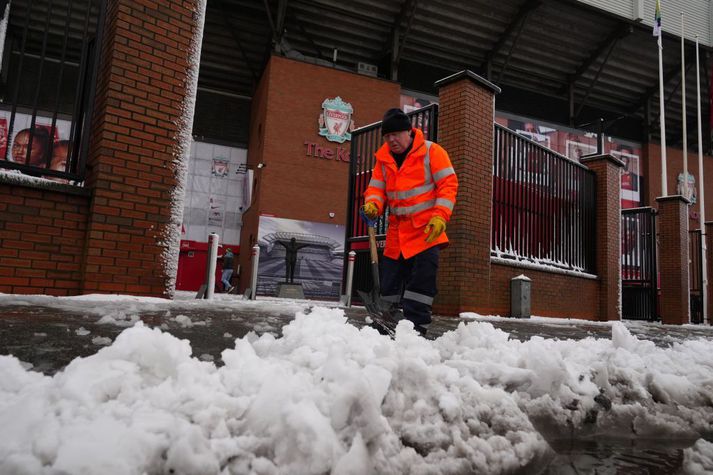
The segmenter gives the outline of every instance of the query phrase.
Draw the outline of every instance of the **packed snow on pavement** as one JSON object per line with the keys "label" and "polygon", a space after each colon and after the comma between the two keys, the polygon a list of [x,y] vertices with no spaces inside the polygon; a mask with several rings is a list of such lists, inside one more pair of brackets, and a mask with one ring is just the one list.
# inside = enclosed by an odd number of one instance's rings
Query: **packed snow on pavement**
{"label": "packed snow on pavement", "polygon": [[[296,318],[283,328],[281,336],[251,333],[227,345],[220,366],[193,356],[189,342],[137,321],[123,331],[114,342],[86,358],[77,358],[54,376],[41,375],[13,356],[0,356],[0,474],[77,473],[273,474],[314,473],[353,474],[376,473],[511,473],[539,466],[553,453],[547,441],[559,437],[619,437],[688,440],[692,446],[684,451],[684,469],[691,474],[713,472],[713,341],[699,338],[676,342],[664,348],[634,337],[621,322],[612,323],[610,339],[557,340],[536,337],[520,342],[486,321],[466,322],[432,342],[418,336],[409,323],[401,322],[394,341],[368,327],[358,328],[348,323],[342,309],[319,306],[296,312]],[[157,300],[135,298],[130,305],[158,305]]]}

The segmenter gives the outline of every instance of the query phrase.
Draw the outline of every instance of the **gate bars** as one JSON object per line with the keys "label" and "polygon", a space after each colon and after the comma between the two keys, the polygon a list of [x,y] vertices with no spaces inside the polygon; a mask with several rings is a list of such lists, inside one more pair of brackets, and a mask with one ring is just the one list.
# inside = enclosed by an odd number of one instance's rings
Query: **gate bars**
{"label": "gate bars", "polygon": [[628,319],[653,321],[658,319],[657,298],[658,292],[656,226],[656,212],[651,206],[622,210],[621,223],[622,318]]}
{"label": "gate bars", "polygon": [[703,257],[702,234],[701,230],[689,230],[689,256],[690,260],[689,269],[689,289],[690,301],[691,323],[700,324],[704,322],[703,307]]}
{"label": "gate bars", "polygon": [[[100,52],[99,47],[106,2],[99,0],[13,0],[10,4],[2,65],[2,80],[0,84],[0,110],[5,111],[1,120],[5,121],[6,133],[4,147],[0,147],[0,167],[18,170],[30,175],[50,177],[61,182],[81,182],[84,178],[86,157],[91,124],[91,114]],[[68,126],[59,127],[62,122],[69,122]],[[24,133],[17,141],[18,132]],[[60,127],[65,132],[60,136]]]}
{"label": "gate bars", "polygon": [[595,266],[595,218],[594,173],[586,167],[500,125],[495,123],[493,174],[493,208],[491,230],[491,255],[517,261],[528,261],[580,272],[593,273]]}

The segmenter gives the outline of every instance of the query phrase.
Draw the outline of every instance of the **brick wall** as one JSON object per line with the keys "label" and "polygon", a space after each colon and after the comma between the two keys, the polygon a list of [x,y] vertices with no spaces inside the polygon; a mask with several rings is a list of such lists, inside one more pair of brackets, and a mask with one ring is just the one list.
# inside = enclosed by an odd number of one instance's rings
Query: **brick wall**
{"label": "brick wall", "polygon": [[513,277],[523,274],[532,280],[531,285],[531,315],[565,318],[572,318],[594,320],[598,319],[599,311],[599,281],[593,278],[577,277],[556,273],[504,265],[494,262],[491,266],[490,299],[490,306],[480,311],[483,313],[505,316],[510,315],[510,282]]}
{"label": "brick wall", "polygon": [[687,212],[688,203],[683,197],[677,195],[657,198],[659,213],[658,217],[659,267],[661,295],[659,301],[660,306],[659,310],[663,324],[684,324],[690,322],[689,279],[689,244]]}
{"label": "brick wall", "polygon": [[446,231],[451,244],[441,255],[438,279],[439,294],[434,302],[434,311],[441,314],[456,315],[462,311],[490,308],[490,231],[492,200],[492,186],[494,95],[499,88],[482,82],[474,73],[465,71],[438,82],[440,104],[438,130],[438,141],[448,153],[459,180],[459,189],[453,215]]}
{"label": "brick wall", "polygon": [[0,292],[18,294],[76,295],[81,287],[82,252],[86,233],[87,216],[89,204],[89,193],[85,190],[46,182],[40,186],[23,183],[16,177],[5,175],[0,183]]}
{"label": "brick wall", "polygon": [[623,162],[609,155],[603,155],[587,158],[581,161],[595,173],[595,224],[596,236],[595,251],[596,255],[595,259],[596,273],[599,278],[600,290],[598,320],[620,320],[622,316],[621,301],[621,209],[620,192],[621,170],[624,165]]}
{"label": "brick wall", "polygon": [[187,116],[192,120],[193,74],[197,74],[197,57],[200,53],[200,36],[205,0],[156,2],[121,0],[109,0],[107,8],[101,68],[98,79],[93,131],[88,162],[89,170],[87,185],[94,192],[88,225],[83,292],[105,292],[165,296],[172,291],[171,283],[175,275],[175,264],[167,259],[173,233],[173,191],[181,189],[190,138],[190,123],[185,123]]}
{"label": "brick wall", "polygon": [[[254,96],[248,157],[249,166],[254,169],[257,163],[265,163],[267,167],[255,171],[255,200],[249,212],[244,215],[241,242],[247,250],[251,234],[256,240],[259,229],[259,214],[268,214],[283,218],[341,225],[345,225],[348,191],[350,142],[334,143],[319,135],[319,117],[322,112],[322,101],[340,96],[342,100],[351,104],[354,110],[352,117],[357,128],[381,120],[386,109],[399,106],[400,86],[396,83],[336,69],[273,56],[263,74],[257,92]],[[241,253],[241,290],[248,284],[250,275],[249,252]],[[333,152],[332,158],[308,156],[306,142]],[[342,154],[347,160],[339,160],[336,154],[338,147],[343,150]],[[335,214],[333,218],[328,217],[330,212]]]}
{"label": "brick wall", "polygon": [[264,127],[267,111],[268,79],[272,62],[269,62],[265,69],[261,80],[253,96],[251,112],[247,166],[254,171],[252,204],[243,214],[242,219],[241,242],[241,251],[238,258],[241,269],[238,288],[242,292],[250,285],[251,271],[251,248],[256,243],[259,223],[260,191],[256,185],[260,185],[262,169],[256,169],[256,165],[262,160],[264,149]]}
{"label": "brick wall", "polygon": [[[346,222],[347,193],[349,165],[348,161],[307,156],[305,142],[314,143],[323,148],[336,151],[338,146],[344,149],[348,158],[350,142],[339,144],[327,140],[318,134],[318,121],[324,99],[339,96],[354,107],[352,118],[357,128],[380,120],[387,109],[399,105],[400,86],[396,83],[280,57],[274,55],[270,61],[269,74],[263,77],[268,83],[266,113],[262,126],[263,149],[259,160],[268,165],[261,171],[260,212],[298,220],[342,224]],[[328,212],[334,212],[336,217],[329,219]],[[261,125],[253,123],[253,128]]]}
{"label": "brick wall", "polygon": [[[643,191],[642,198],[643,202],[654,208],[657,204],[655,199],[661,195],[661,149],[659,144],[645,144],[643,153],[645,158],[644,162]],[[668,178],[667,183],[669,196],[678,194],[677,187],[677,178],[683,169],[683,154],[681,149],[667,147],[667,168]],[[697,150],[689,150],[688,165],[689,171],[694,177],[696,181],[696,194],[698,194],[699,178],[699,167]],[[713,183],[713,157],[704,154],[703,158],[704,168],[704,179],[707,185],[706,189],[710,190]],[[700,211],[699,202],[689,205],[689,229],[699,229],[700,221],[694,218]],[[713,193],[708,192],[705,197],[706,201],[706,210],[713,210]]]}

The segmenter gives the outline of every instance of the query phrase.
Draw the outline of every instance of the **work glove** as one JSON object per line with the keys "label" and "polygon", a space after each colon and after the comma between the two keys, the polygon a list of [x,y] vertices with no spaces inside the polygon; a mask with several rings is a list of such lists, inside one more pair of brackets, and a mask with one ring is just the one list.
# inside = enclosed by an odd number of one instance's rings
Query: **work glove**
{"label": "work glove", "polygon": [[377,205],[373,202],[367,202],[361,208],[365,216],[371,220],[375,220],[378,216],[379,212]]}
{"label": "work glove", "polygon": [[372,202],[366,202],[360,209],[360,216],[365,223],[370,227],[375,227],[377,222],[378,214],[378,207]]}
{"label": "work glove", "polygon": [[424,233],[429,235],[425,238],[426,243],[430,243],[437,239],[446,229],[446,223],[444,219],[440,216],[433,216],[429,221],[425,228]]}

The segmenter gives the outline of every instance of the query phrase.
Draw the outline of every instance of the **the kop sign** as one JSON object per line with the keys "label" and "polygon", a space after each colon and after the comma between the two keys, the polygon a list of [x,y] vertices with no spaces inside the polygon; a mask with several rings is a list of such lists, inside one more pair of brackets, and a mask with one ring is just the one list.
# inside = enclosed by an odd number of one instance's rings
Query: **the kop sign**
{"label": "the kop sign", "polygon": [[[351,131],[355,129],[355,124],[352,119],[353,109],[351,104],[344,101],[338,96],[333,99],[325,99],[322,104],[323,111],[319,118],[319,135],[325,137],[327,140],[341,144],[351,140]],[[340,146],[335,148],[323,147],[316,143],[305,140],[304,144],[307,157],[308,156],[349,163],[349,153],[347,148]]]}

